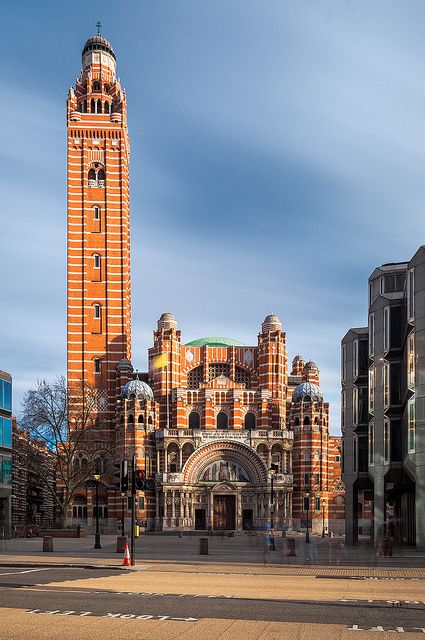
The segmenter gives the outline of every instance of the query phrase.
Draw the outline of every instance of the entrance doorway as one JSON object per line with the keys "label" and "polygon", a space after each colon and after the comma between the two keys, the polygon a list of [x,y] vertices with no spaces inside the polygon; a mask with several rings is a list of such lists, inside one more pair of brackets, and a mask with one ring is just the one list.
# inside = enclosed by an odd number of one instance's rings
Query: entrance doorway
{"label": "entrance doorway", "polygon": [[235,495],[214,495],[214,503],[213,501],[214,511],[213,528],[217,530],[234,530],[236,521],[236,512],[235,503],[236,505]]}
{"label": "entrance doorway", "polygon": [[205,530],[206,528],[206,514],[205,509],[195,509],[195,529],[198,530]]}
{"label": "entrance doorway", "polygon": [[243,510],[242,519],[242,526],[243,530],[252,530],[253,528],[253,510],[251,509],[245,509]]}

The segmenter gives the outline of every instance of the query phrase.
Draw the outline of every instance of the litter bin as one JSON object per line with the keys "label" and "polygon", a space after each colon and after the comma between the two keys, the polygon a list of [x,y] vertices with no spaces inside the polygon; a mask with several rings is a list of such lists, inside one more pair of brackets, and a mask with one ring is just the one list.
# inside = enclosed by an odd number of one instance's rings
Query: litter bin
{"label": "litter bin", "polygon": [[208,538],[203,537],[199,539],[199,554],[202,555],[207,555],[209,554],[208,547]]}
{"label": "litter bin", "polygon": [[118,536],[117,538],[116,549],[116,553],[124,553],[125,549],[125,545],[127,544],[127,536]]}
{"label": "litter bin", "polygon": [[43,552],[53,552],[53,537],[51,536],[47,536],[43,537]]}
{"label": "litter bin", "polygon": [[282,552],[285,557],[296,556],[295,545],[295,539],[293,538],[284,538],[283,541]]}
{"label": "litter bin", "polygon": [[385,557],[391,557],[392,555],[392,542],[391,538],[387,537],[386,536],[383,540],[382,545],[382,555]]}

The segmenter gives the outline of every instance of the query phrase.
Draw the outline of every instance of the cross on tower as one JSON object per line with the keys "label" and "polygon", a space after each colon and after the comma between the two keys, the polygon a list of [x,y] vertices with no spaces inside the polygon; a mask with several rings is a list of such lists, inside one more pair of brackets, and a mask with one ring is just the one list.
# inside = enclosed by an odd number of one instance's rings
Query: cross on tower
{"label": "cross on tower", "polygon": [[96,25],[97,29],[97,34],[100,35],[102,25],[101,25],[100,21],[97,21]]}

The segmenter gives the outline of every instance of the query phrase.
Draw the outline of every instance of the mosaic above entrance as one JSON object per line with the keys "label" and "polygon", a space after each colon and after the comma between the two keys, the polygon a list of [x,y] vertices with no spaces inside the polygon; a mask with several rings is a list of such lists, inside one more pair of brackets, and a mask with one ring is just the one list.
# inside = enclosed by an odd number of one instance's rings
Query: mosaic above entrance
{"label": "mosaic above entrance", "polygon": [[251,482],[245,470],[237,463],[230,461],[216,461],[206,467],[199,478],[200,481],[220,481],[227,480],[239,482]]}

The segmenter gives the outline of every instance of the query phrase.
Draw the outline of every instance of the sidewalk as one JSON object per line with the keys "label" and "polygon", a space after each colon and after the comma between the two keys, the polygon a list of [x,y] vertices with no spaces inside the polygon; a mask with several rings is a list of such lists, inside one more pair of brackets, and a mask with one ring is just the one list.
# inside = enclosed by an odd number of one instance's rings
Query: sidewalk
{"label": "sidewalk", "polygon": [[[294,536],[296,541],[296,557],[285,557],[282,552],[282,539],[276,537],[276,551],[270,553],[270,563],[264,567],[263,550],[263,540],[262,536],[209,537],[209,555],[199,555],[199,538],[195,536],[167,536],[145,535],[136,540],[136,567],[142,571],[148,567],[152,570],[163,565],[170,571],[180,572],[197,570],[202,572],[243,573],[291,575],[365,575],[425,577],[425,554],[407,548],[394,551],[393,557],[387,558],[377,557],[376,550],[369,547],[345,547],[341,539],[316,538],[312,536],[310,545],[306,544],[303,536]],[[54,553],[42,553],[42,538],[6,540],[0,543],[0,566],[29,564],[48,565],[106,567],[118,569],[122,567],[122,555],[115,552],[116,536],[104,535],[101,539],[102,549],[95,551],[93,536],[79,539],[54,538]]]}

